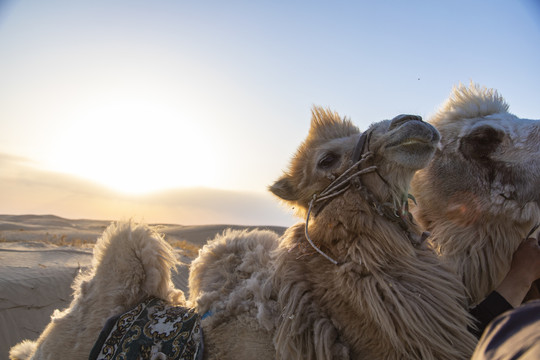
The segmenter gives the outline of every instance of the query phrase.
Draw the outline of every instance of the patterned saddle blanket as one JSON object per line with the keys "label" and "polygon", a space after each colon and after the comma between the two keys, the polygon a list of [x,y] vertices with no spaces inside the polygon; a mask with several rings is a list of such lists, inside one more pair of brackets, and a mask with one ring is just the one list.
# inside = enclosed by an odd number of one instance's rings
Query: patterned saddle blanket
{"label": "patterned saddle blanket", "polygon": [[200,325],[200,316],[192,309],[176,306],[171,306],[161,299],[150,298],[126,313],[109,319],[100,334],[89,356],[89,360],[110,360],[114,359],[133,360],[201,360],[203,355],[203,337]]}

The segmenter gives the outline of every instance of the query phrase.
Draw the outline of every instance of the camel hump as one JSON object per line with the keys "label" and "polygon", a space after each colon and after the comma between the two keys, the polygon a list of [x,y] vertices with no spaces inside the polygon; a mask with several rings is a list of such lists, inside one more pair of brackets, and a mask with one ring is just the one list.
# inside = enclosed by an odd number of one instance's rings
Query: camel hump
{"label": "camel hump", "polygon": [[270,282],[266,281],[270,275],[271,269],[271,252],[277,248],[279,238],[276,233],[268,230],[233,230],[226,230],[223,234],[219,235],[200,250],[199,257],[191,263],[189,284],[190,294],[190,303],[197,308],[200,314],[215,317],[221,317],[235,310],[233,304],[237,299],[239,307],[259,307],[270,294],[271,289]]}
{"label": "camel hump", "polygon": [[505,113],[509,111],[509,106],[501,95],[495,89],[487,88],[471,82],[469,86],[461,84],[454,87],[450,96],[442,106],[438,112],[430,121],[436,127],[462,119],[478,118],[500,113]]}
{"label": "camel hump", "polygon": [[12,347],[9,352],[9,360],[27,360],[31,358],[36,349],[36,342],[29,340],[25,340],[20,343]]}
{"label": "camel hump", "polygon": [[132,221],[113,223],[106,229],[101,238],[97,241],[94,251],[93,265],[95,274],[91,286],[100,287],[100,293],[115,293],[123,299],[123,309],[133,306],[149,296],[160,298],[181,305],[185,301],[182,291],[171,288],[171,271],[178,263],[172,247],[164,240],[162,236],[144,224],[137,224]]}

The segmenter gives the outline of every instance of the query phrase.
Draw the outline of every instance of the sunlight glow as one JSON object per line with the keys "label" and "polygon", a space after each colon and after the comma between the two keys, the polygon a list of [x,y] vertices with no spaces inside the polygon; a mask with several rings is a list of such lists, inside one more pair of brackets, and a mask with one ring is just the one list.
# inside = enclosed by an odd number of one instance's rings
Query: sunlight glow
{"label": "sunlight glow", "polygon": [[213,150],[210,142],[204,141],[205,136],[203,128],[187,116],[176,109],[163,104],[135,99],[115,99],[107,101],[81,112],[80,116],[72,121],[70,128],[66,129],[63,138],[55,145],[56,150],[50,160],[52,167],[59,171],[72,174],[92,180],[124,193],[143,193],[184,186],[211,186],[210,180],[214,178],[213,168],[205,165],[202,159],[211,157]]}

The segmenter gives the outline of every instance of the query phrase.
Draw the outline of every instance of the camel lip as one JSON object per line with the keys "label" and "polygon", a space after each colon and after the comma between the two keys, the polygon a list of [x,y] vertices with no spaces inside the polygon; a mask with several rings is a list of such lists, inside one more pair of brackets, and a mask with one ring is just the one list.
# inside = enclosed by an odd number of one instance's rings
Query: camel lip
{"label": "camel lip", "polygon": [[427,144],[430,142],[424,139],[415,138],[411,138],[404,141],[400,144],[402,146],[418,144]]}
{"label": "camel lip", "polygon": [[387,148],[400,147],[405,146],[426,145],[436,148],[438,141],[431,139],[422,138],[414,137],[410,137],[412,138],[408,138],[398,141],[394,142],[388,145]]}

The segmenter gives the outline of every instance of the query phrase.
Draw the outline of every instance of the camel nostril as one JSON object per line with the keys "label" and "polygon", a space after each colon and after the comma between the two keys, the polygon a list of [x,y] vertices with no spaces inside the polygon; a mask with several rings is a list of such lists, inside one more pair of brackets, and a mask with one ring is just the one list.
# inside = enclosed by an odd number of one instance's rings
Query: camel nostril
{"label": "camel nostril", "polygon": [[412,121],[418,121],[423,122],[422,117],[417,115],[402,114],[393,118],[389,127],[389,131],[407,122]]}

